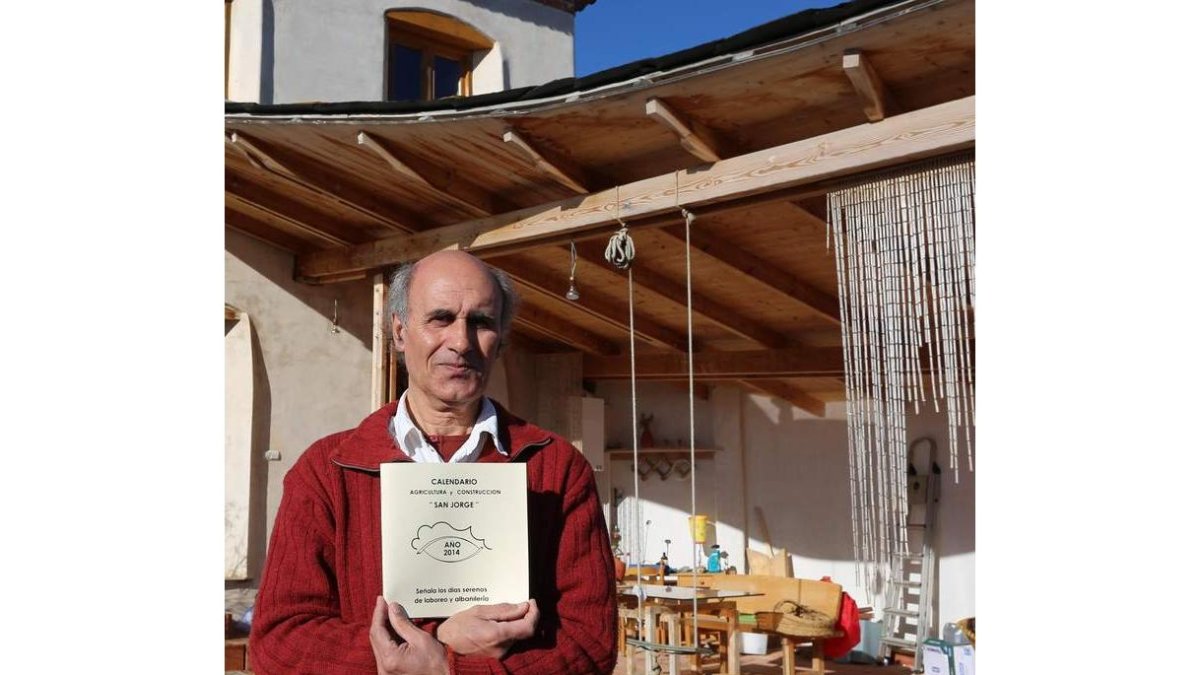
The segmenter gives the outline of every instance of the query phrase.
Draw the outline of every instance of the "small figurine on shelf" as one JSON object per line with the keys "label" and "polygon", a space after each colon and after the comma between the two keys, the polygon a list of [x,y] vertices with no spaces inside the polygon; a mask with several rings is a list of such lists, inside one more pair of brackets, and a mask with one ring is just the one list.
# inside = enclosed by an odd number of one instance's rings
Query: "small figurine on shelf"
{"label": "small figurine on shelf", "polygon": [[624,577],[627,567],[624,551],[620,548],[621,535],[619,527],[614,526],[610,537],[614,560],[614,565],[615,577],[619,583]]}
{"label": "small figurine on shelf", "polygon": [[649,448],[655,446],[655,440],[650,428],[650,424],[654,418],[653,414],[643,414],[639,416],[639,421],[642,429],[639,441],[641,448]]}

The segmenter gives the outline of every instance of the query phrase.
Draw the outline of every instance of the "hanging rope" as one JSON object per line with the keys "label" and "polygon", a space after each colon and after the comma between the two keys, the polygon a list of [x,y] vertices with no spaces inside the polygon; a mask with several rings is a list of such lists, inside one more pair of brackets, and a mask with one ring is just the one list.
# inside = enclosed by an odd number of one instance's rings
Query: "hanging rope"
{"label": "hanging rope", "polygon": [[[690,472],[691,516],[689,521],[692,543],[692,561],[693,617],[698,615],[699,595],[696,590],[698,585],[699,557],[697,553],[694,530],[696,519],[696,473],[694,352],[692,298],[692,279],[690,234],[695,215],[679,205],[679,175],[676,171],[675,201],[685,223],[685,259],[686,275],[689,408],[689,431],[690,461],[693,468]],[[634,243],[628,232],[628,227],[621,217],[620,185],[616,189],[616,219],[621,228],[610,238],[605,251],[605,259],[616,268],[627,271],[631,375],[631,412],[633,428],[633,461],[635,472],[640,463],[636,379],[636,345],[634,325],[633,270],[632,265],[636,255]],[[634,556],[638,559],[636,591],[639,621],[639,635],[645,646],[651,644],[646,634],[645,622],[640,620],[644,611],[644,593],[641,570],[641,536],[636,536]],[[637,527],[642,528],[640,504],[640,481],[634,477],[634,505]],[[699,650],[699,622],[693,621],[692,644]]]}
{"label": "hanging rope", "polygon": [[[640,463],[636,379],[636,368],[632,263],[635,256],[633,242],[628,233],[628,227],[621,217],[620,184],[616,188],[616,220],[621,227],[610,239],[605,252],[605,259],[619,269],[627,271],[628,289],[630,352],[631,368],[631,398],[633,466],[636,475]],[[633,552],[636,568],[636,590],[639,637],[643,640],[648,640],[643,619],[645,597],[642,576],[642,545],[643,532],[636,532]],[[634,503],[635,525],[638,530],[645,528],[641,523],[640,484],[639,476],[634,477]]]}
{"label": "hanging rope", "polygon": [[626,270],[630,268],[635,256],[635,248],[634,243],[628,232],[628,228],[618,216],[617,220],[623,226],[610,239],[605,251],[605,259],[620,270]]}
{"label": "hanging rope", "polygon": [[[695,216],[687,209],[679,208],[685,222],[685,253],[687,316],[688,369],[689,433],[690,461],[695,468],[695,396],[692,309],[692,285],[690,232]],[[694,590],[698,584],[699,557],[696,552],[695,535],[693,530],[692,563],[693,595],[693,616],[698,616],[698,593]],[[696,505],[696,470],[690,473],[691,509],[691,517],[688,528],[694,530],[697,514]],[[699,645],[698,621],[693,621],[693,644]],[[676,172],[676,204],[678,208],[678,172]],[[729,649],[738,649],[737,645],[730,645]]]}

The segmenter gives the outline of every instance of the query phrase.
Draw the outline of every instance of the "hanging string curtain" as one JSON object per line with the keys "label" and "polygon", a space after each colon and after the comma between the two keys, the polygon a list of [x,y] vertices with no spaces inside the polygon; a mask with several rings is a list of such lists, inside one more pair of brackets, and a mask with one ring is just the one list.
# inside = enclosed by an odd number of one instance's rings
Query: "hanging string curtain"
{"label": "hanging string curtain", "polygon": [[974,410],[972,327],[975,288],[974,271],[974,153],[931,160],[876,175],[860,183],[828,193],[829,238],[836,256],[844,354],[853,520],[852,532],[860,582],[877,591],[885,583],[892,554],[907,554],[907,413],[929,405],[948,416],[949,464],[957,483],[960,450],[965,450],[968,468],[973,471],[972,443]]}

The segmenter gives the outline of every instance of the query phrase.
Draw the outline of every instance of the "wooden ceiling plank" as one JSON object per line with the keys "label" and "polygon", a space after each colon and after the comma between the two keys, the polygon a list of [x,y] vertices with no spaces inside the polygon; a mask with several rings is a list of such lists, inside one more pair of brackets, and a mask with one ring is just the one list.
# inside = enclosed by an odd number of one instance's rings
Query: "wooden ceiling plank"
{"label": "wooden ceiling plank", "polygon": [[534,167],[545,173],[562,185],[579,194],[587,194],[591,191],[586,186],[586,181],[582,179],[582,171],[563,157],[556,157],[552,160],[548,158],[548,151],[536,149],[531,142],[511,127],[506,129],[502,136],[503,141],[517,147],[531,160]]}
{"label": "wooden ceiling plank", "polygon": [[328,245],[337,246],[349,246],[351,242],[340,238],[321,229],[267,208],[259,204],[227,191],[226,196],[226,203],[235,210],[250,215],[254,213],[266,216],[267,222],[281,224],[287,227],[301,232],[308,236],[319,240]]}
{"label": "wooden ceiling plank", "polygon": [[[693,354],[693,369],[695,379],[704,381],[756,379],[773,379],[811,376],[840,377],[844,374],[842,347],[811,348],[805,347],[773,350],[731,351],[706,351]],[[637,378],[649,380],[686,380],[688,376],[687,353],[681,354],[639,354],[637,361]],[[627,357],[584,356],[583,375],[585,379],[630,379],[630,365]]]}
{"label": "wooden ceiling plank", "polygon": [[[772,289],[805,305],[822,317],[840,326],[840,313],[838,300],[789,273],[720,239],[713,235],[693,226],[691,234],[692,247],[763,286]],[[682,226],[673,226],[659,230],[682,241],[687,237]]]}
{"label": "wooden ceiling plank", "polygon": [[[699,316],[734,334],[769,348],[783,348],[791,342],[788,338],[743,315],[739,311],[721,304],[692,289],[692,313]],[[645,266],[638,266],[636,270],[637,285],[682,307],[687,307],[687,288]],[[604,258],[605,244],[597,242],[584,242],[576,245],[580,256],[616,275]]]}
{"label": "wooden ceiling plank", "polygon": [[421,184],[475,217],[483,217],[492,214],[494,210],[491,197],[476,187],[467,185],[460,181],[455,185],[453,173],[413,158],[403,161],[391,150],[383,146],[377,138],[365,131],[358,131],[357,142],[377,155],[395,170],[409,179]]}
{"label": "wooden ceiling plank", "polygon": [[[621,215],[631,228],[645,225],[654,217],[670,217],[659,223],[678,222],[678,209],[686,208],[702,216],[704,207],[742,198],[758,199],[771,192],[786,193],[788,199],[800,197],[795,188],[973,147],[975,142],[975,96],[970,96],[938,105],[720,161],[685,173],[673,172],[621,185],[622,204]],[[469,250],[477,254],[517,250],[596,235],[616,225],[616,188],[409,235],[391,237],[341,251],[318,251],[298,258],[298,276],[310,278],[357,269],[373,269],[412,260],[441,249]]]}
{"label": "wooden ceiling plank", "polygon": [[520,308],[514,321],[525,328],[567,344],[584,353],[596,357],[607,357],[619,353],[618,349],[606,340],[550,313],[529,305],[525,305]]}
{"label": "wooden ceiling plank", "polygon": [[798,408],[820,418],[826,417],[826,406],[825,402],[790,384],[785,382],[769,380],[741,380],[737,382],[747,388],[773,396],[793,405]]}
{"label": "wooden ceiling plank", "polygon": [[849,49],[844,52],[842,62],[843,70],[849,79],[860,99],[865,113],[869,121],[876,122],[882,120],[890,112],[895,112],[895,106],[891,95],[866,56],[858,49]]}
{"label": "wooden ceiling plank", "polygon": [[668,128],[679,137],[680,143],[689,153],[706,162],[715,162],[723,158],[719,149],[722,145],[713,132],[693,120],[689,120],[661,99],[653,97],[646,101],[645,111],[646,115]]}
{"label": "wooden ceiling plank", "polygon": [[828,223],[823,217],[816,214],[807,207],[795,201],[789,201],[785,202],[804,227],[814,230],[823,231],[827,231],[828,227]]}
{"label": "wooden ceiling plank", "polygon": [[289,180],[293,185],[327,199],[331,199],[393,230],[405,233],[411,233],[416,229],[397,221],[385,214],[380,213],[375,209],[364,206],[357,201],[341,195],[332,189],[321,187],[329,182],[310,179],[282,163],[264,151],[258,143],[237,132],[232,132],[226,139],[248,155],[252,155],[258,160],[257,165],[270,172]]}

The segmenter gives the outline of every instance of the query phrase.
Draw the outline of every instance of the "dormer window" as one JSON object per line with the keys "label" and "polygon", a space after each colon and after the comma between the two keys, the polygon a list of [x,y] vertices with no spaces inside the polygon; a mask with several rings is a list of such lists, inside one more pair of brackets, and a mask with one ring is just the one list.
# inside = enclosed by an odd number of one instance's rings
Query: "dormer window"
{"label": "dormer window", "polygon": [[447,16],[424,11],[393,10],[386,12],[388,33],[386,83],[386,99],[395,101],[410,100],[432,100],[454,95],[468,96],[472,93],[471,72],[483,54],[492,49],[493,43],[489,38],[465,23]]}

